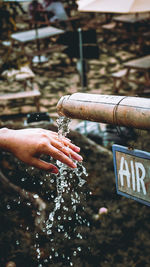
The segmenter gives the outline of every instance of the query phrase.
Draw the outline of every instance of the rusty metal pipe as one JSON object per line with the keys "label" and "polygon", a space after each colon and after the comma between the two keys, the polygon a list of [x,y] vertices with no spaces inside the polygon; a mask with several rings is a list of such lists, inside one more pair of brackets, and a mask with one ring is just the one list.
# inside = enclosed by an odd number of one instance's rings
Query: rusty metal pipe
{"label": "rusty metal pipe", "polygon": [[59,101],[57,105],[57,110],[59,115],[78,119],[91,121],[104,123],[122,126],[131,127],[139,129],[143,129],[150,130],[150,99],[146,98],[138,97],[123,96],[109,95],[89,94],[85,93],[75,93],[75,94],[63,96]]}

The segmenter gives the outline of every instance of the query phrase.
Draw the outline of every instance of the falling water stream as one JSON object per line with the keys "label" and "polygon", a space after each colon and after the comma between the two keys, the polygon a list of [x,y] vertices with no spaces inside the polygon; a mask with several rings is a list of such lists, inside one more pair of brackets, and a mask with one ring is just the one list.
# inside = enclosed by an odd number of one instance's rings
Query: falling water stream
{"label": "falling water stream", "polygon": [[[42,231],[48,236],[50,243],[50,251],[48,257],[44,260],[44,264],[53,262],[57,260],[58,257],[63,263],[64,261],[64,266],[74,266],[72,259],[74,259],[77,255],[82,253],[82,242],[86,237],[86,233],[85,229],[89,228],[90,224],[86,218],[87,217],[83,218],[83,213],[85,209],[84,205],[86,198],[86,193],[81,189],[86,182],[86,180],[82,178],[88,175],[85,168],[81,162],[75,162],[78,168],[72,169],[67,166],[59,161],[57,161],[57,165],[59,168],[59,174],[50,176],[50,184],[56,182],[57,193],[54,199],[54,203],[53,210],[49,214],[48,218],[45,222],[45,226]],[[58,134],[61,141],[62,136],[66,136],[69,131],[69,124],[71,120],[65,117],[59,117],[57,121],[58,127]],[[40,263],[39,263],[38,267],[46,266],[40,262],[41,254],[40,247],[38,241],[36,245],[37,257]],[[64,246],[64,251],[62,251],[62,242]],[[38,233],[36,235],[37,241],[39,236]],[[84,231],[81,229],[84,225]],[[72,243],[76,240],[75,244]]]}

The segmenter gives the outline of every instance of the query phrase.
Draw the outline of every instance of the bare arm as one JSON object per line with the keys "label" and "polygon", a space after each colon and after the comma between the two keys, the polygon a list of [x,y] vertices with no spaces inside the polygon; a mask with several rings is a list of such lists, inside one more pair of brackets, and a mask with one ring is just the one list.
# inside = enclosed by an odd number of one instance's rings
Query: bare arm
{"label": "bare arm", "polygon": [[39,128],[33,128],[17,130],[14,130],[6,128],[2,128],[0,131],[0,148],[1,148],[14,154],[17,158],[26,163],[37,168],[49,171],[54,173],[58,173],[58,168],[54,165],[50,163],[44,161],[39,158],[42,154],[51,156],[55,159],[60,161],[72,168],[76,168],[76,164],[72,160],[82,161],[82,157],[78,153],[80,150],[80,148],[72,144],[69,139],[63,137],[60,139],[58,138],[58,134],[55,132]]}

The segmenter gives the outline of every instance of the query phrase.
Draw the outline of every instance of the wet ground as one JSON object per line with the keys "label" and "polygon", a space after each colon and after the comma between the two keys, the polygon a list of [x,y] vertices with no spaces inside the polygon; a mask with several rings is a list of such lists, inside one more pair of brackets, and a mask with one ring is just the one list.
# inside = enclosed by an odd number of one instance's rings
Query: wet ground
{"label": "wet ground", "polygon": [[[8,265],[6,266],[41,267],[54,266],[108,267],[149,267],[150,263],[150,257],[149,253],[150,247],[150,228],[149,224],[150,218],[150,211],[148,207],[137,202],[120,196],[116,194],[115,181],[111,148],[111,143],[107,148],[101,146],[82,135],[71,130],[70,136],[71,140],[81,147],[81,153],[84,159],[84,164],[87,169],[88,177],[83,178],[88,182],[82,187],[77,187],[76,180],[72,180],[72,185],[81,197],[81,201],[77,208],[77,212],[85,221],[81,224],[74,218],[74,214],[70,202],[70,194],[65,194],[65,205],[70,207],[69,212],[66,216],[72,216],[72,222],[62,220],[62,224],[69,233],[72,239],[65,238],[57,230],[58,217],[64,214],[58,212],[55,221],[53,236],[47,236],[36,223],[38,218],[36,203],[31,198],[27,199],[18,191],[13,189],[8,182],[2,184],[1,188],[0,215],[1,219],[0,256],[0,266],[5,266],[10,261],[17,265]],[[89,60],[89,69],[87,74],[88,80],[87,93],[113,94],[113,84],[110,75],[113,72],[118,70],[122,67],[122,63],[130,59],[144,55],[148,53],[148,42],[139,53],[138,46],[129,39],[122,39],[112,34],[105,34],[101,29],[100,24],[102,17],[96,14],[95,20],[91,19],[90,27],[96,28],[100,54],[98,59]],[[55,122],[57,116],[56,105],[61,96],[81,91],[80,79],[76,69],[76,62],[71,63],[69,59],[65,54],[59,53],[54,53],[51,57],[48,63],[42,66],[34,66],[33,70],[36,75],[36,80],[39,85],[42,96],[41,99],[41,112],[48,112]],[[23,188],[27,191],[37,193],[47,206],[46,211],[40,218],[45,218],[53,209],[54,205],[53,200],[56,195],[56,188],[55,179],[43,172],[30,168],[19,162],[10,155],[6,153],[1,153],[0,159],[3,172],[10,182],[15,183],[19,188]],[[18,113],[22,112],[26,113],[34,111],[33,103],[30,101],[18,103],[15,101],[9,103],[8,108],[5,110],[5,114]],[[137,131],[137,139],[131,141],[135,148],[150,151],[149,133],[144,131]],[[119,94],[126,95],[144,95],[141,89],[137,85],[131,84],[125,84]],[[22,128],[25,117],[15,117],[15,121],[11,117],[1,119],[1,124],[11,127]],[[8,92],[11,86],[11,90],[15,91],[20,89],[19,84],[12,82],[8,85],[7,81],[1,80],[0,87],[2,92]],[[107,214],[98,218],[98,212],[101,207],[105,207],[109,210]],[[39,126],[54,130],[58,129],[52,124],[47,123]],[[76,229],[83,237],[83,239],[77,238],[74,234]],[[40,250],[40,257],[38,260],[38,252],[38,247]],[[78,122],[73,120],[72,124],[73,126]],[[1,106],[1,115],[4,109]],[[48,257],[52,254],[52,258]]]}

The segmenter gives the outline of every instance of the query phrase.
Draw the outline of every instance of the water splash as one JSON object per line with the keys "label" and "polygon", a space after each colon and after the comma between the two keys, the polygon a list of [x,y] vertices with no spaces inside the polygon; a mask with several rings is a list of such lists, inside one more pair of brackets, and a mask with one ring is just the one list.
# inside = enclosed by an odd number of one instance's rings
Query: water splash
{"label": "water splash", "polygon": [[[78,168],[72,169],[61,162],[57,160],[57,164],[59,168],[59,174],[55,175],[55,178],[50,180],[56,180],[57,195],[54,199],[54,207],[45,223],[45,228],[43,231],[49,236],[51,243],[51,250],[48,261],[50,261],[55,258],[62,258],[62,261],[66,261],[71,267],[73,264],[71,257],[76,257],[82,250],[82,245],[76,245],[73,250],[68,252],[68,255],[59,250],[59,244],[56,246],[55,233],[60,233],[60,240],[62,240],[70,242],[76,239],[82,241],[84,238],[84,232],[80,230],[82,226],[89,227],[90,225],[89,221],[81,215],[84,210],[84,206],[85,196],[81,189],[86,182],[86,180],[82,177],[88,175],[85,168],[81,162],[75,162]],[[69,124],[71,120],[65,117],[60,117],[57,121],[58,125],[58,134],[60,139],[65,136],[69,133]],[[68,247],[68,251],[69,250],[69,246],[67,242]]]}
{"label": "water splash", "polygon": [[69,130],[69,125],[71,121],[71,119],[66,117],[60,116],[59,117],[56,121],[58,126],[58,134],[60,138],[63,136],[65,136],[69,133],[70,129]]}
{"label": "water splash", "polygon": [[[53,225],[54,219],[56,212],[57,211],[61,209],[61,206],[63,206],[63,211],[68,212],[70,207],[75,213],[77,210],[77,206],[75,205],[79,204],[81,199],[79,194],[78,194],[76,190],[77,186],[82,187],[86,182],[85,180],[81,178],[83,174],[87,176],[86,170],[84,166],[80,163],[76,162],[77,166],[77,168],[72,170],[64,164],[58,161],[57,160],[57,164],[59,167],[59,173],[57,176],[56,180],[57,196],[54,200],[55,205],[54,209],[49,215],[49,217],[46,223],[46,227],[47,233],[48,235],[52,233],[51,229]],[[69,208],[64,204],[65,200],[63,196],[65,193],[70,195],[70,202]],[[60,222],[61,218],[62,217],[58,216],[57,218]],[[63,215],[64,220],[67,219],[67,216]],[[72,219],[69,215],[68,220],[72,220]],[[73,184],[74,185],[76,186],[74,188]]]}

